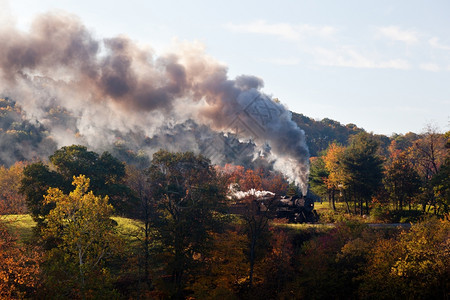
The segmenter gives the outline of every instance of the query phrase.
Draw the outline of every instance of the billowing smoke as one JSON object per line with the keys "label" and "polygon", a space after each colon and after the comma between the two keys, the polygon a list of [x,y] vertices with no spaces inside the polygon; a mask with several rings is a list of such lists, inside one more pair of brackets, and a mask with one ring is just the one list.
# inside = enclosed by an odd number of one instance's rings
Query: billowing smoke
{"label": "billowing smoke", "polygon": [[[268,96],[260,92],[263,85],[262,79],[252,76],[241,76],[229,80],[226,67],[205,54],[202,46],[194,44],[178,44],[171,53],[156,54],[152,49],[140,45],[124,36],[100,40],[95,38],[75,16],[61,13],[49,13],[35,18],[29,31],[23,32],[12,26],[3,26],[0,30],[0,93],[16,100],[22,106],[28,117],[48,126],[51,134],[61,146],[81,142],[96,148],[114,143],[118,132],[124,135],[139,131],[150,137],[157,135],[189,120],[218,132],[228,132],[241,141],[251,140],[254,145],[252,149],[254,157],[263,156],[273,163],[274,168],[282,172],[302,188],[306,195],[309,153],[306,146],[304,132],[292,121],[290,112],[281,104],[274,101]],[[74,133],[69,135],[66,126],[51,119],[48,113],[50,109],[57,110],[67,115],[76,128]],[[200,151],[193,141],[174,141],[191,147],[193,151]]]}

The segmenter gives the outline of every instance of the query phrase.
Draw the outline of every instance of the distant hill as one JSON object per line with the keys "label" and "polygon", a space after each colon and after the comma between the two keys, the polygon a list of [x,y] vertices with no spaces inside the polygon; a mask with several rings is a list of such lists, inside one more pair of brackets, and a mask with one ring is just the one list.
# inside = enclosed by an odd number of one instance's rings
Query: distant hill
{"label": "distant hill", "polygon": [[319,152],[326,149],[330,143],[335,142],[344,145],[348,144],[349,137],[365,130],[358,127],[354,124],[343,125],[337,121],[326,118],[319,120],[315,120],[302,114],[292,112],[292,118],[298,125],[301,128],[305,131],[307,143],[310,151],[311,156],[317,156]]}
{"label": "distant hill", "polygon": [[33,122],[26,118],[26,114],[19,105],[10,99],[0,99],[0,165],[4,165],[8,166],[17,161],[31,160],[43,157],[47,157],[56,150],[56,144],[50,137],[44,126],[37,122]]}

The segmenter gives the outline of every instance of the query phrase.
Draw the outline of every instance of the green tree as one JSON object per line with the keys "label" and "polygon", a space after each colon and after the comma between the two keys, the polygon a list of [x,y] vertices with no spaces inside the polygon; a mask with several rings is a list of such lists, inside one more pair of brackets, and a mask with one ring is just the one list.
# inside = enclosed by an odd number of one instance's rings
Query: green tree
{"label": "green tree", "polygon": [[55,292],[57,297],[59,293],[71,298],[107,298],[114,295],[105,261],[112,255],[118,252],[120,244],[115,234],[114,223],[110,218],[113,212],[113,208],[108,202],[108,197],[96,197],[92,191],[88,192],[90,180],[83,175],[73,178],[74,190],[67,195],[57,188],[50,188],[45,198],[45,203],[53,203],[54,207],[47,216],[47,225],[43,230],[43,237],[56,239],[56,247],[50,250],[47,265],[47,281],[50,285],[49,289]]}
{"label": "green tree", "polygon": [[88,151],[86,147],[78,145],[63,147],[50,156],[50,167],[42,162],[33,163],[25,167],[21,183],[20,192],[25,196],[28,209],[39,225],[43,224],[45,218],[53,204],[43,204],[43,198],[48,188],[58,188],[68,194],[71,190],[71,184],[74,176],[84,175],[91,180],[91,189],[97,195],[104,196],[108,195],[112,204],[118,213],[129,214],[134,207],[134,203],[131,203],[130,190],[125,184],[125,166],[106,151],[101,155],[91,151]]}
{"label": "green tree", "polygon": [[378,144],[372,136],[372,135],[365,133],[360,133],[353,138],[350,146],[346,148],[345,152],[342,158],[343,169],[346,174],[346,182],[345,184],[353,195],[356,209],[356,204],[359,203],[360,214],[363,215],[363,202],[365,199],[366,207],[366,213],[369,213],[368,203],[370,199],[375,193],[381,184],[382,180],[382,160],[377,154]]}
{"label": "green tree", "polygon": [[185,293],[184,289],[187,280],[202,263],[207,256],[212,244],[212,233],[220,230],[220,219],[217,213],[225,199],[225,186],[218,181],[218,176],[208,160],[202,156],[197,156],[190,152],[180,153],[172,153],[162,150],[154,154],[149,171],[151,186],[154,200],[157,207],[157,213],[154,218],[155,228],[158,233],[157,237],[162,247],[160,254],[164,262],[165,273],[171,278],[171,286],[170,291],[175,298],[182,298]]}
{"label": "green tree", "polygon": [[41,162],[37,162],[26,166],[23,171],[23,177],[21,181],[21,185],[19,190],[25,197],[28,210],[31,215],[39,227],[44,224],[45,218],[53,207],[54,209],[54,203],[44,203],[44,196],[49,188],[61,187],[64,181],[61,175],[56,172],[50,170],[49,167]]}
{"label": "green tree", "polygon": [[[309,181],[310,189],[316,194],[322,198],[324,198],[329,195],[327,187],[325,183],[329,176],[329,173],[325,167],[325,163],[322,157],[311,157],[310,160],[310,168]],[[336,208],[333,206],[334,210]]]}
{"label": "green tree", "polygon": [[112,204],[118,212],[125,212],[131,208],[129,203],[127,203],[129,192],[125,184],[125,165],[114,157],[109,152],[104,152],[100,155],[92,151],[88,151],[85,146],[78,145],[74,145],[61,148],[48,158],[57,171],[64,178],[64,186],[62,187],[67,193],[70,189],[73,176],[78,176],[82,174],[90,179],[90,185],[93,192],[98,195],[104,196],[108,195]]}

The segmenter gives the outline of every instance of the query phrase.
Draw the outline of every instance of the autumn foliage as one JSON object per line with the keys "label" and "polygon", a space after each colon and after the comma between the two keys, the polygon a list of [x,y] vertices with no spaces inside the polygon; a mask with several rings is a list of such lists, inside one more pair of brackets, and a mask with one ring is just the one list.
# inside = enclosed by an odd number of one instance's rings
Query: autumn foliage
{"label": "autumn foliage", "polygon": [[19,243],[12,234],[8,232],[5,221],[0,220],[0,299],[15,299],[31,297],[36,294],[36,291],[40,284],[40,265],[42,261],[42,255],[38,248],[34,246],[29,247]]}
{"label": "autumn foliage", "polygon": [[[106,152],[101,157],[80,146],[67,147],[56,153],[53,164],[41,162],[28,165],[20,163],[0,169],[0,214],[24,213],[24,203],[39,223],[31,238],[17,239],[10,229],[11,224],[0,221],[0,298],[111,299],[418,299],[445,299],[449,297],[450,258],[449,243],[450,237],[448,173],[448,135],[421,136],[409,142],[399,138],[382,151],[376,136],[364,133],[356,135],[348,146],[333,143],[319,156],[311,159],[311,190],[329,203],[342,218],[331,226],[290,225],[286,220],[276,220],[271,210],[261,211],[255,208],[255,196],[250,194],[239,200],[243,211],[233,216],[227,206],[237,202],[229,191],[266,190],[281,194],[297,191],[282,175],[269,169],[259,168],[255,170],[236,165],[212,166],[207,158],[190,152],[174,153],[162,150],[156,153],[146,169],[125,166]],[[375,229],[365,223],[381,209],[390,217],[395,213],[420,209],[421,213],[409,228]],[[112,219],[113,214],[125,214],[134,216],[124,230]],[[113,202],[108,194],[108,190],[116,197]],[[69,177],[73,185],[66,185]]]}

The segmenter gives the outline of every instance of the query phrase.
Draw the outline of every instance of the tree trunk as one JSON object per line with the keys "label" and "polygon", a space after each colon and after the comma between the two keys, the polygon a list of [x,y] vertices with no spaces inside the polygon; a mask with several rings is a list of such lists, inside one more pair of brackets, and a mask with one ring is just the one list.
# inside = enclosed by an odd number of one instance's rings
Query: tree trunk
{"label": "tree trunk", "polygon": [[350,214],[350,209],[349,204],[346,198],[345,200],[347,211],[347,213]]}
{"label": "tree trunk", "polygon": [[252,288],[253,278],[254,268],[255,254],[256,236],[255,234],[252,238],[250,250],[250,263],[249,282],[249,287]]}
{"label": "tree trunk", "polygon": [[149,237],[150,225],[148,219],[148,217],[145,222],[145,235],[144,248],[145,246],[144,253],[144,279],[146,283],[148,288],[152,287],[151,286],[150,278],[149,273],[149,261],[150,257],[149,250]]}
{"label": "tree trunk", "polygon": [[84,262],[83,264],[82,248],[80,244],[77,244],[78,248],[79,264],[80,280],[81,286],[81,295],[83,300],[86,299],[85,290],[85,281],[83,267]]}
{"label": "tree trunk", "polygon": [[335,200],[335,190],[332,190],[332,207],[333,211],[336,211]]}
{"label": "tree trunk", "polygon": [[330,191],[327,193],[329,205],[332,206],[332,191]]}
{"label": "tree trunk", "polygon": [[347,193],[348,192],[344,191],[344,200],[346,204],[347,213],[350,214],[350,206],[348,200]]}
{"label": "tree trunk", "polygon": [[360,216],[364,215],[363,214],[363,201],[362,197],[359,198],[360,210]]}

